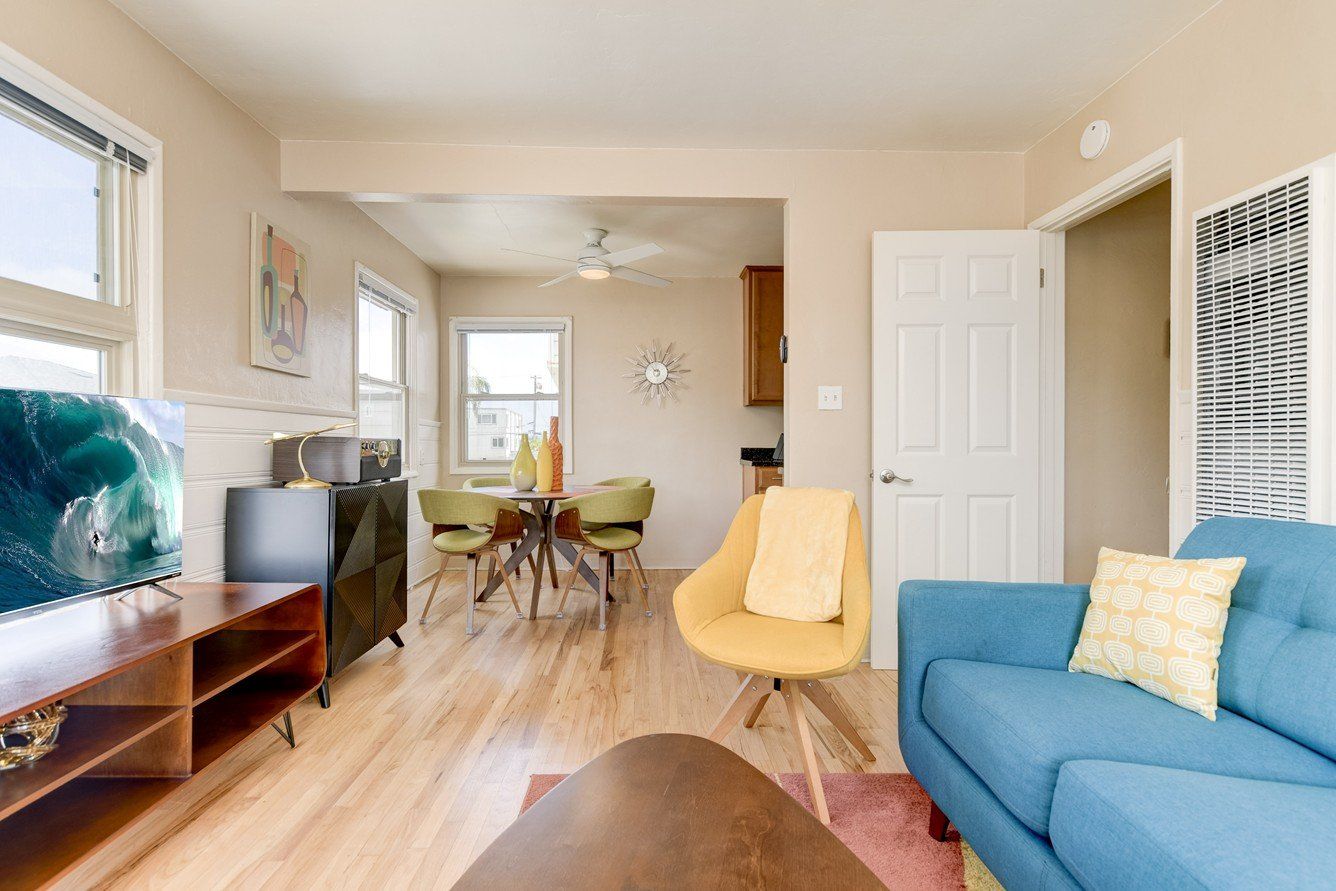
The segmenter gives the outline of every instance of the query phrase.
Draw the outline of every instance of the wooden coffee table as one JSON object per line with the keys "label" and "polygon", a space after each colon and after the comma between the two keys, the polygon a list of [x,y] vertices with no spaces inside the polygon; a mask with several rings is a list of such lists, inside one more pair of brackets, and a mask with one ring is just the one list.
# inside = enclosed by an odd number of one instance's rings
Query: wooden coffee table
{"label": "wooden coffee table", "polygon": [[697,736],[658,734],[631,739],[602,754],[558,785],[521,816],[488,847],[456,884],[455,889],[545,888],[880,889],[886,887],[830,831],[770,779],[724,747]]}

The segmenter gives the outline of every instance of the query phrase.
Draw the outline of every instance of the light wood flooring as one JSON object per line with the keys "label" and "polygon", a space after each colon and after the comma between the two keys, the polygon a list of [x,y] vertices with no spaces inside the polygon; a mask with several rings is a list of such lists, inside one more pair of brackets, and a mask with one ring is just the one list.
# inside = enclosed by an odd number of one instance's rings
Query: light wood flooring
{"label": "light wood flooring", "polygon": [[[416,622],[428,589],[421,585],[410,594],[411,621],[403,628],[404,650],[385,641],[332,682],[333,708],[322,711],[313,698],[292,712],[298,744],[294,751],[269,730],[242,745],[62,882],[62,888],[448,888],[494,837],[515,819],[531,773],[568,773],[618,742],[648,732],[706,733],[737,684],[733,672],[701,662],[681,641],[671,610],[671,595],[685,571],[650,571],[653,618],[645,618],[622,573],[616,581],[619,606],[610,606],[608,631],[599,633],[594,593],[580,583],[572,592],[565,619],[555,619],[556,592],[545,586],[537,622],[518,620],[503,590],[479,607],[474,637],[464,635],[462,572],[448,574],[425,627]],[[865,764],[814,709],[808,708],[826,771],[904,771],[896,740],[896,681],[894,673],[865,667],[830,684],[878,759]],[[802,768],[775,697],[754,730],[735,730],[725,742],[763,771],[797,771]],[[531,580],[526,569],[520,591],[528,593]]]}

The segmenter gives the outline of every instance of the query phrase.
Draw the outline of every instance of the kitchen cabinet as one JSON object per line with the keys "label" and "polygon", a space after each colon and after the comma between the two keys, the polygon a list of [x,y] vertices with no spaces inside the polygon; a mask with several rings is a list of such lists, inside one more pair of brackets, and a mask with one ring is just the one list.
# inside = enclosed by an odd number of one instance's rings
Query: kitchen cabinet
{"label": "kitchen cabinet", "polygon": [[740,276],[743,284],[744,318],[744,405],[782,405],[784,394],[783,367],[780,355],[780,339],[784,332],[784,282],[782,266],[745,266]]}

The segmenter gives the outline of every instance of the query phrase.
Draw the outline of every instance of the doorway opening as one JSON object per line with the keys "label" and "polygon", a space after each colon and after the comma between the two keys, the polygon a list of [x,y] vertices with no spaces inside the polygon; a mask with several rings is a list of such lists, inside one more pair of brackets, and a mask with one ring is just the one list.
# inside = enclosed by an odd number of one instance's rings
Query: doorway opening
{"label": "doorway opening", "polygon": [[1098,551],[1103,546],[1139,553],[1162,554],[1171,546],[1171,320],[1170,283],[1171,184],[1167,180],[1067,230],[1064,239],[1064,483],[1063,575],[1065,582],[1086,583],[1093,577]]}

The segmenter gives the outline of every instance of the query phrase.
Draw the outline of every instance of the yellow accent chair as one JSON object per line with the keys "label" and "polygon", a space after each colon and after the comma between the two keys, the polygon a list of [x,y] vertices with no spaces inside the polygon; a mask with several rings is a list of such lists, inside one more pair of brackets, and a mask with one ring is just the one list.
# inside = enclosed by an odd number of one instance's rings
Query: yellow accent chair
{"label": "yellow accent chair", "polygon": [[772,693],[778,693],[786,709],[791,729],[801,755],[814,810],[824,824],[830,821],[820,777],[820,762],[814,747],[802,700],[809,700],[868,762],[876,759],[822,680],[843,676],[859,666],[870,636],[871,592],[858,507],[851,509],[842,578],[842,613],[828,622],[804,622],[749,613],[742,605],[746,583],[755,556],[763,495],[748,497],[734,519],[720,549],[677,587],[673,600],[676,618],[685,642],[699,657],[737,672],[739,685],[708,736],[720,743],[739,722],[751,729]]}
{"label": "yellow accent chair", "polygon": [[[477,561],[479,556],[489,556],[497,566],[503,563],[497,546],[519,541],[524,532],[524,521],[517,502],[481,493],[432,488],[423,488],[418,493],[423,519],[432,525],[432,545],[441,555],[441,563],[419,622],[424,624],[443,575],[452,556],[466,557],[466,632],[474,634],[474,614],[477,592]],[[503,573],[503,579],[517,616],[523,617],[509,574]]]}
{"label": "yellow accent chair", "polygon": [[[654,487],[631,487],[586,494],[565,500],[558,505],[555,517],[555,533],[557,537],[581,546],[563,583],[556,617],[563,618],[565,601],[586,555],[595,554],[599,557],[599,631],[606,630],[606,603],[610,596],[611,561],[616,553],[630,552],[642,542],[643,521],[650,516],[655,492]],[[648,584],[636,561],[628,557],[628,564],[639,587],[644,612],[647,617],[653,616],[648,604]]]}

